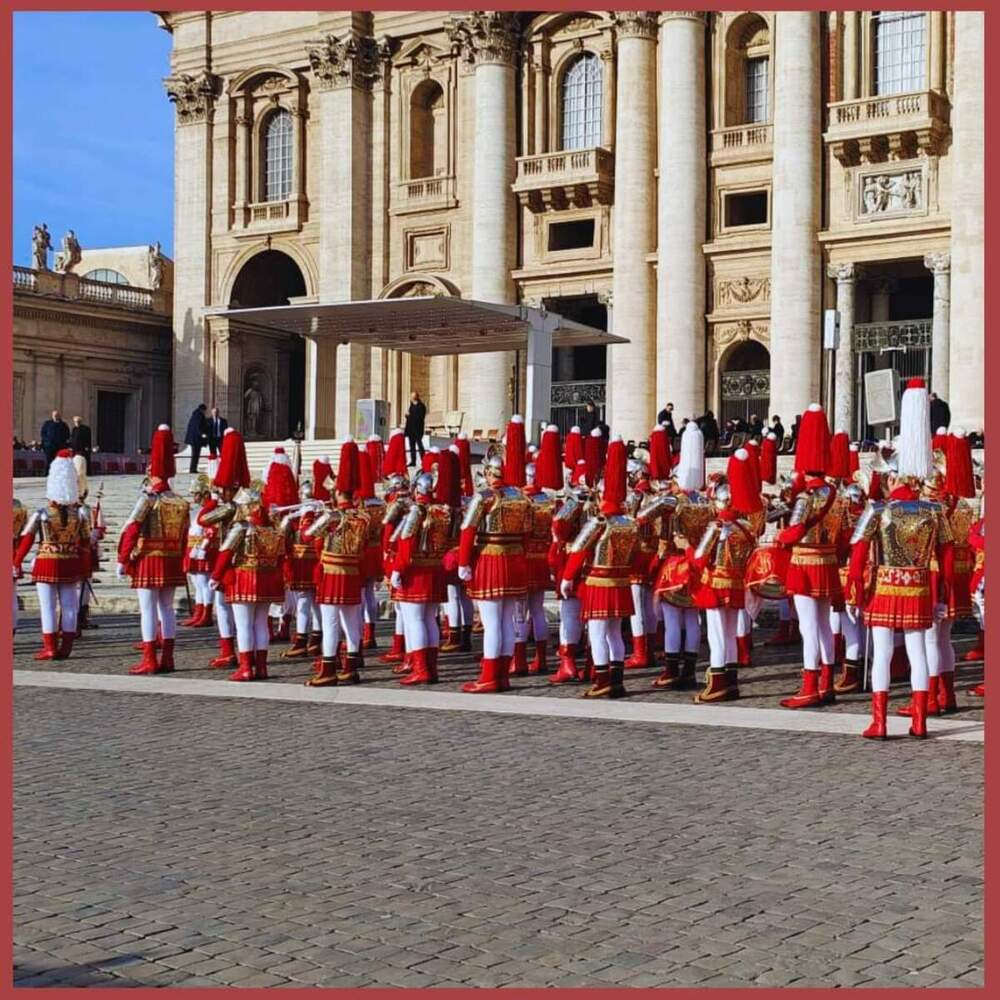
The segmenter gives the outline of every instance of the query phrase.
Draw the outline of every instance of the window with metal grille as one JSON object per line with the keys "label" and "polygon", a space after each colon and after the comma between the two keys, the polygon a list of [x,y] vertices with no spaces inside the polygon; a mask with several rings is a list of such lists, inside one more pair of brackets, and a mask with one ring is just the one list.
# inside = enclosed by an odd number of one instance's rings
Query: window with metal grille
{"label": "window with metal grille", "polygon": [[874,89],[876,95],[883,95],[923,90],[925,86],[926,64],[926,14],[903,11],[881,11],[872,14],[874,41],[873,45]]}
{"label": "window with metal grille", "polygon": [[279,109],[273,113],[266,123],[264,130],[264,201],[282,201],[290,197],[292,182],[293,134],[291,115],[287,110]]}
{"label": "window with metal grille", "polygon": [[745,85],[746,123],[758,123],[767,121],[769,112],[768,103],[768,90],[769,58],[765,56],[746,59],[745,68]]}
{"label": "window with metal grille", "polygon": [[590,53],[584,53],[571,64],[564,74],[562,85],[562,148],[566,150],[595,147],[600,145],[602,120],[602,73],[599,57]]}

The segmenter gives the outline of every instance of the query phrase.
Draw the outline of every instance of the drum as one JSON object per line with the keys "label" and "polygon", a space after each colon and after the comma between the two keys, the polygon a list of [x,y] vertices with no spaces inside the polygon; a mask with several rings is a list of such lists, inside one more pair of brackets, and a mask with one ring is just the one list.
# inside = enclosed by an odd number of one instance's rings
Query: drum
{"label": "drum", "polygon": [[692,583],[690,567],[686,555],[676,553],[667,557],[660,570],[655,587],[655,591],[662,600],[676,607],[685,608],[690,608],[694,606],[690,592],[690,587]]}
{"label": "drum", "polygon": [[758,546],[751,555],[748,561],[745,574],[746,586],[751,592],[762,598],[770,600],[779,600],[786,597],[786,579],[792,551],[773,542]]}

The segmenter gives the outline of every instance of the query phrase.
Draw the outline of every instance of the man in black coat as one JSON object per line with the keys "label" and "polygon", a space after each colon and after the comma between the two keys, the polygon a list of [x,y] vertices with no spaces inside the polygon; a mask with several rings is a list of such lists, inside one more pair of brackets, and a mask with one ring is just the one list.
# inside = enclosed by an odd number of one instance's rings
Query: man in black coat
{"label": "man in black coat", "polygon": [[578,423],[583,438],[586,438],[600,423],[600,416],[593,401],[588,401]]}
{"label": "man in black coat", "polygon": [[207,419],[206,431],[209,449],[211,454],[218,455],[221,449],[222,438],[228,426],[228,421],[222,417],[217,406],[213,406]]}
{"label": "man in black coat", "polygon": [[673,417],[674,403],[668,402],[663,410],[660,411],[657,417],[657,424],[665,426],[668,435],[671,443],[676,436],[677,432]]}
{"label": "man in black coat", "polygon": [[52,410],[51,418],[43,423],[40,433],[40,439],[41,447],[46,456],[46,471],[59,450],[66,447],[70,440],[70,430],[67,424],[62,420],[59,410]]}
{"label": "man in black coat", "polygon": [[92,443],[92,435],[90,427],[83,423],[81,416],[74,416],[69,445],[75,455],[81,455],[85,458],[87,475],[90,474]]}
{"label": "man in black coat", "polygon": [[930,393],[930,426],[932,434],[936,433],[941,426],[947,430],[950,424],[951,419],[950,408],[946,402],[938,397],[936,393]]}
{"label": "man in black coat", "polygon": [[197,473],[200,454],[206,435],[206,411],[207,407],[205,403],[201,403],[192,413],[187,424],[184,441],[191,449],[191,458],[189,468],[189,472],[193,474]]}
{"label": "man in black coat", "polygon": [[410,458],[410,465],[418,465],[418,454],[421,461],[425,452],[422,441],[424,431],[426,412],[426,406],[420,398],[418,393],[414,391],[411,396],[411,401],[405,418],[404,433],[409,444]]}

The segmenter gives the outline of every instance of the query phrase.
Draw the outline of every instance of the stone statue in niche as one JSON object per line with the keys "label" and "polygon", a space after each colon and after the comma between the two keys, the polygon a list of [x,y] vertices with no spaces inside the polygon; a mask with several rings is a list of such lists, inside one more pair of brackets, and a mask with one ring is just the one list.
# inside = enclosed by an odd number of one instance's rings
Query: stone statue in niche
{"label": "stone statue in niche", "polygon": [[248,386],[244,393],[243,417],[244,433],[249,436],[256,436],[260,434],[264,409],[264,398],[260,388],[259,378],[255,375],[251,375],[248,381]]}

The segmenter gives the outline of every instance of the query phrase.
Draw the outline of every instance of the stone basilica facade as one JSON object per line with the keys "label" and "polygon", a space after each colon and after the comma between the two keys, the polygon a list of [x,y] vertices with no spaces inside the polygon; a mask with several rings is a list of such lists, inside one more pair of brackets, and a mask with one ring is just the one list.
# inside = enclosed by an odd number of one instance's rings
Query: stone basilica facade
{"label": "stone basilica facade", "polygon": [[[813,400],[832,401],[836,426],[865,433],[864,374],[879,367],[924,374],[951,405],[956,425],[981,426],[983,417],[983,14],[938,12],[578,12],[574,13],[257,11],[160,13],[174,41],[166,94],[175,105],[174,423],[180,427],[198,401],[217,402],[238,426],[248,392],[265,399],[254,436],[284,439],[309,412],[308,437],[338,437],[352,430],[356,399],[385,399],[397,423],[412,389],[422,392],[434,422],[457,419],[468,432],[500,427],[524,394],[523,357],[509,353],[427,357],[274,333],[211,310],[429,295],[537,305],[628,338],[628,345],[556,349],[553,361],[553,417],[568,427],[585,399],[597,400],[615,430],[642,439],[668,399],[680,414],[780,414],[786,426]],[[824,310],[840,315],[840,350],[824,351]]]}

